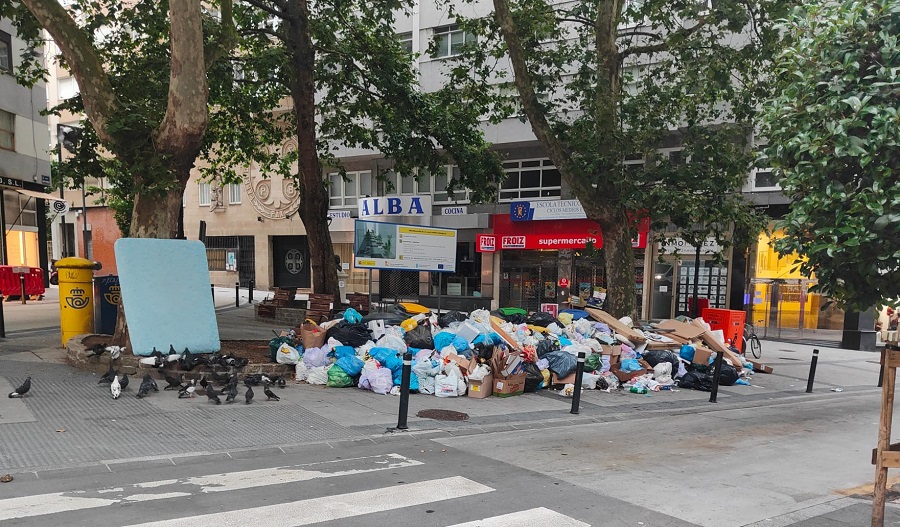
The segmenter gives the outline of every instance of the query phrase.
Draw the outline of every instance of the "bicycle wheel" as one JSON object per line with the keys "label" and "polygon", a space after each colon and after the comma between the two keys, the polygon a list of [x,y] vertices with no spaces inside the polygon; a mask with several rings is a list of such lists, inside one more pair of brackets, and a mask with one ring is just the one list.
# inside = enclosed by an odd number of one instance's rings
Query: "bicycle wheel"
{"label": "bicycle wheel", "polygon": [[759,340],[756,335],[751,335],[748,343],[752,354],[754,358],[759,359],[761,358],[761,345]]}

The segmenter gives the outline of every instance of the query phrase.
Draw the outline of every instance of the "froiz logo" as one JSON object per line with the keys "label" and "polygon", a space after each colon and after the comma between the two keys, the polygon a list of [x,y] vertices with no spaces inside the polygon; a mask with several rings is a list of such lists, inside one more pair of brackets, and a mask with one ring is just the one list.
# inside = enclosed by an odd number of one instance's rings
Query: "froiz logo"
{"label": "froiz logo", "polygon": [[67,305],[75,309],[83,309],[89,304],[90,300],[89,298],[85,296],[85,290],[80,288],[77,288],[70,290],[70,296],[67,296],[65,299]]}

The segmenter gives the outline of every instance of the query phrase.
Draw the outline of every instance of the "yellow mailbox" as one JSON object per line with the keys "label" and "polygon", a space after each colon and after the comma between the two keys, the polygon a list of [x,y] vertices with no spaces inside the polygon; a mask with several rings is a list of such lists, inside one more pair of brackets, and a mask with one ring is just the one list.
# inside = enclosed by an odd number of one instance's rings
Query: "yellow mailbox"
{"label": "yellow mailbox", "polygon": [[96,263],[83,258],[69,257],[57,261],[54,266],[58,269],[61,330],[63,348],[69,339],[77,335],[94,333],[93,271],[96,269]]}

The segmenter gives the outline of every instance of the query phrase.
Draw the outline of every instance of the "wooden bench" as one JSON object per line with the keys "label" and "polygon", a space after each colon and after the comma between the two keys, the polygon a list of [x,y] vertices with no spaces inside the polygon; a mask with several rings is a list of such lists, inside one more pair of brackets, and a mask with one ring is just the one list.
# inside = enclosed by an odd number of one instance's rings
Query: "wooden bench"
{"label": "wooden bench", "polygon": [[276,317],[276,312],[278,307],[292,307],[297,288],[275,288],[273,298],[265,300],[257,306],[257,312],[260,317]]}
{"label": "wooden bench", "polygon": [[332,314],[334,295],[324,294],[318,294],[310,293],[307,308],[307,317],[318,323],[328,319]]}
{"label": "wooden bench", "polygon": [[369,298],[369,294],[357,293],[349,293],[347,296],[349,306],[357,311],[361,314],[365,315],[369,313],[370,309]]}

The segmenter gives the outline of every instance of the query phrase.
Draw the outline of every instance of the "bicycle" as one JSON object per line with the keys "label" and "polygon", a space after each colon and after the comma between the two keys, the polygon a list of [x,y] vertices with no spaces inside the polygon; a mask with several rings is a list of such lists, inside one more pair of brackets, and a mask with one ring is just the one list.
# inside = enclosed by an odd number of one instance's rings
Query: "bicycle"
{"label": "bicycle", "polygon": [[744,323],[743,344],[743,349],[745,356],[749,348],[749,350],[755,359],[761,359],[761,344],[755,330],[754,324]]}

